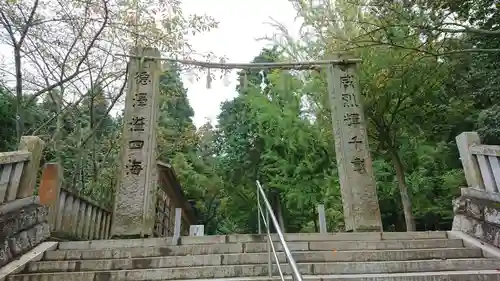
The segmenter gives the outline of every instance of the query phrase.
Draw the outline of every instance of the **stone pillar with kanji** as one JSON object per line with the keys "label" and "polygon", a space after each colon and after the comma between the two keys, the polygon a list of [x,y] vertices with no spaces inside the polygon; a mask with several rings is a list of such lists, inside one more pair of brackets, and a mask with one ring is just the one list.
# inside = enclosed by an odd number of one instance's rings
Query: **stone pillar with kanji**
{"label": "stone pillar with kanji", "polygon": [[338,168],[346,231],[382,231],[382,226],[375,181],[372,165],[372,161],[369,150],[366,123],[362,106],[362,97],[359,90],[355,63],[342,63],[328,66],[328,89],[331,102],[333,126],[335,139],[335,149]]}
{"label": "stone pillar with kanji", "polygon": [[125,101],[124,120],[121,153],[120,157],[121,161],[115,193],[114,209],[111,230],[112,237],[147,237],[153,235],[155,216],[155,201],[157,186],[156,148],[156,135],[159,89],[160,63],[156,60],[148,59],[144,57],[160,57],[159,50],[150,48],[135,48],[132,53],[132,57],[129,62],[127,77],[127,93]]}

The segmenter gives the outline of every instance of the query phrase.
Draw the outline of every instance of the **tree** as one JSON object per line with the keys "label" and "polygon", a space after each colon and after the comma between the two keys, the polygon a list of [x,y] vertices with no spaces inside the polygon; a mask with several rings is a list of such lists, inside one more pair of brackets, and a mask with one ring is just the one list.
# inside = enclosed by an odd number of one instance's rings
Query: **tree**
{"label": "tree", "polygon": [[[67,11],[76,10],[70,2],[64,2],[69,6],[59,6],[59,11],[63,15],[61,19],[55,17],[49,18],[43,15],[47,12],[46,7],[51,6],[49,1],[38,0],[17,2],[4,2],[0,7],[0,23],[8,39],[2,41],[13,47],[16,91],[17,136],[19,140],[24,132],[24,103],[23,96],[24,84],[22,54],[37,53],[44,57],[39,61],[35,60],[31,62],[40,67],[41,62],[53,61],[60,66],[61,75],[51,82],[52,77],[46,77],[47,84],[38,88],[34,93],[32,99],[42,94],[58,87],[78,76],[82,71],[82,66],[87,59],[96,42],[103,33],[109,18],[108,6],[105,0],[99,4],[89,1],[84,4],[84,13],[70,15]],[[104,15],[101,22],[95,30],[89,28],[94,28],[94,21],[89,17],[91,9],[102,9]],[[62,36],[57,39],[53,36],[57,28],[69,28],[75,36]],[[87,46],[80,44],[83,33],[90,38]],[[79,25],[74,23],[79,15],[83,18]],[[61,52],[60,46],[68,46],[65,52]],[[45,66],[49,71],[53,71],[47,62]],[[51,45],[57,47],[52,49]],[[68,65],[72,64],[73,68]],[[43,71],[43,67],[39,70]]]}
{"label": "tree", "polygon": [[[185,34],[203,32],[215,27],[217,23],[207,16],[182,15],[178,1],[166,1],[152,0],[130,3],[111,0],[60,1],[46,0],[18,0],[14,1],[3,1],[0,5],[0,42],[12,47],[15,69],[11,72],[8,66],[4,71],[14,78],[18,117],[17,128],[18,139],[24,131],[23,124],[23,94],[31,93],[33,99],[58,87],[62,96],[58,99],[63,104],[68,95],[70,96],[87,80],[94,80],[92,76],[105,80],[113,79],[116,74],[123,79],[125,64],[123,60],[111,55],[117,52],[127,53],[132,47],[140,45],[155,47],[170,54],[184,54],[185,47],[190,48],[184,40]],[[162,15],[159,23],[157,15]],[[71,89],[73,93],[65,93]]]}
{"label": "tree", "polygon": [[174,158],[176,153],[183,153],[187,154],[194,151],[197,142],[196,129],[192,120],[194,113],[187,98],[187,90],[184,88],[177,65],[171,64],[168,68],[162,75],[160,79],[160,100],[159,105],[160,109],[159,122],[158,143],[161,148],[160,153],[160,158],[164,161],[169,161]]}
{"label": "tree", "polygon": [[[44,161],[60,161],[74,189],[109,204],[112,199],[121,123],[121,119],[112,117],[110,113],[123,96],[126,83],[126,59],[115,54],[129,52],[133,46],[153,46],[170,55],[188,57],[191,49],[185,38],[186,34],[205,32],[218,25],[211,17],[182,14],[179,1],[164,1],[154,0],[127,2],[111,0],[60,1],[46,0],[15,0],[0,2],[0,42],[12,50],[12,61],[6,60],[0,69],[0,77],[5,78],[4,85],[9,95],[15,96],[14,103],[18,117],[16,133],[17,139],[25,133],[40,135],[49,145]],[[37,114],[43,121],[31,122],[31,105],[43,100],[42,106],[33,106],[44,114]]]}
{"label": "tree", "polygon": [[[435,144],[442,154],[433,156],[440,164],[435,168],[445,174],[462,176],[456,169],[460,164],[455,160],[456,151],[451,150],[455,132],[468,127],[463,121],[473,110],[471,100],[458,92],[449,91],[442,85],[453,85],[451,78],[460,65],[453,57],[438,58],[428,55],[463,48],[468,43],[458,36],[453,40],[446,40],[432,33],[422,37],[424,31],[414,28],[433,15],[423,13],[418,17],[410,13],[410,9],[398,2],[389,5],[373,2],[336,1],[334,6],[329,1],[291,1],[304,22],[302,40],[293,40],[282,25],[276,24],[281,34],[277,42],[291,57],[309,60],[327,58],[336,52],[349,51],[363,60],[359,67],[361,90],[365,101],[364,106],[369,124],[368,128],[372,151],[384,226],[400,228],[399,217],[400,212],[394,210],[394,206],[403,206],[406,228],[411,231],[419,226],[414,223],[414,214],[418,214],[417,222],[423,226],[422,216],[429,216],[424,210],[415,208],[415,203],[421,208],[421,197],[414,191],[423,188],[423,181],[429,185],[424,188],[430,193],[439,194],[439,199],[429,196],[430,200],[438,204],[439,208],[446,208],[440,200],[449,196],[444,194],[452,188],[451,181],[430,172],[423,173],[426,160],[421,153]],[[312,93],[308,98],[313,117],[324,126],[330,126],[330,106],[325,89],[324,72],[304,74],[306,89]],[[438,216],[449,217],[449,207],[443,211],[431,211]],[[396,183],[401,195],[400,200],[395,200],[393,183]],[[413,17],[410,25],[406,20],[409,12]]]}
{"label": "tree", "polygon": [[[288,232],[309,231],[317,230],[315,209],[319,202],[326,204],[331,226],[342,230],[340,195],[334,160],[333,143],[328,135],[310,117],[303,105],[309,94],[299,76],[292,72],[277,70],[265,70],[260,72],[241,71],[240,76],[247,76],[247,80],[238,86],[239,94],[236,98],[223,104],[217,127],[218,147],[216,154],[220,163],[218,168],[225,183],[224,197],[221,203],[222,212],[234,214],[229,221],[224,220],[224,228],[240,232],[256,232],[256,191],[255,180],[259,179],[269,193],[268,197],[271,201],[277,216]],[[275,48],[263,49],[253,61],[272,60],[276,61],[282,59],[282,54]],[[262,80],[265,85],[264,90],[260,87]]]}
{"label": "tree", "polygon": [[217,208],[222,184],[220,179],[214,170],[214,165],[211,154],[205,154],[201,147],[210,149],[212,141],[208,128],[204,131],[205,135],[197,131],[192,119],[194,112],[189,103],[187,96],[187,91],[184,87],[180,75],[180,69],[174,64],[170,64],[165,72],[160,77],[160,100],[159,104],[160,110],[157,138],[158,144],[159,159],[173,165],[184,190],[189,198],[195,201],[198,212],[198,222],[206,225],[206,233],[217,233]]}

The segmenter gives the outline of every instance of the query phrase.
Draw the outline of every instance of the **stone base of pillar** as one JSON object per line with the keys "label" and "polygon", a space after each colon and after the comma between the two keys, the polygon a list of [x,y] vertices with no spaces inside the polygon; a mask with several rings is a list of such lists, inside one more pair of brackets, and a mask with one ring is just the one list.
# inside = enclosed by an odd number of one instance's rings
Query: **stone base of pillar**
{"label": "stone base of pillar", "polygon": [[109,239],[114,239],[118,240],[125,239],[139,239],[148,238],[152,238],[155,236],[146,235],[140,236],[142,235],[114,235]]}
{"label": "stone base of pillar", "polygon": [[382,232],[383,230],[381,226],[360,226],[354,231],[357,232]]}

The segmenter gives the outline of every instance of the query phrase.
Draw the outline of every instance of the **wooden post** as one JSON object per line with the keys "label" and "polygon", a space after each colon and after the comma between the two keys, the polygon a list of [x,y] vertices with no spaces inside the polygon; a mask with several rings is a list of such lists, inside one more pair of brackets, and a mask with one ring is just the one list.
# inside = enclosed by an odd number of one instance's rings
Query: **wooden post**
{"label": "wooden post", "polygon": [[482,144],[481,143],[479,136],[476,132],[463,132],[456,137],[456,141],[465,176],[468,186],[474,188],[484,190],[485,188],[482,178],[479,166],[477,160],[474,155],[470,151],[470,146]]}
{"label": "wooden post", "polygon": [[328,70],[328,88],[332,109],[332,115],[335,139],[335,148],[340,181],[346,231],[382,231],[382,225],[371,158],[369,150],[367,134],[363,108],[358,83],[355,64],[343,64],[341,65],[329,65]]}
{"label": "wooden post", "polygon": [[323,204],[319,204],[317,208],[318,208],[318,214],[320,233],[326,234],[327,232],[327,226],[326,222],[325,209]]}
{"label": "wooden post", "polygon": [[39,193],[40,203],[49,207],[47,219],[52,231],[56,230],[56,223],[59,205],[59,198],[62,185],[63,178],[62,169],[58,163],[47,163],[44,167],[41,180],[39,189]]}
{"label": "wooden post", "polygon": [[[111,235],[115,237],[142,237],[153,236],[155,219],[155,210],[157,183],[156,150],[156,131],[158,106],[160,69],[158,61],[147,59],[132,58],[129,64],[128,83],[128,90],[125,103],[123,138],[121,153],[121,164],[115,196]],[[133,54],[140,57],[160,57],[158,49],[149,48],[136,48]]]}
{"label": "wooden post", "polygon": [[33,195],[35,188],[37,182],[38,172],[40,168],[40,162],[45,144],[39,137],[35,136],[23,136],[20,141],[19,150],[27,151],[31,152],[31,157],[29,161],[24,165],[23,171],[20,183],[17,193],[17,198],[24,198]]}

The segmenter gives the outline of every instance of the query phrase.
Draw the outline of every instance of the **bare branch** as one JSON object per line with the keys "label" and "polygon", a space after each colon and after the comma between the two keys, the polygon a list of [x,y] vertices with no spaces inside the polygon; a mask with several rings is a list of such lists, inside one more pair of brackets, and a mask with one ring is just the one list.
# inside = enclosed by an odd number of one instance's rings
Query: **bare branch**
{"label": "bare branch", "polygon": [[[439,27],[425,26],[420,26],[420,28],[424,29],[428,28],[437,30],[448,33],[452,33],[456,34],[461,33],[469,33],[485,35],[500,35],[500,30],[488,30],[470,27],[463,24],[451,22],[441,24],[444,26],[454,26],[463,27],[460,29],[455,29]],[[419,26],[414,26],[417,27]]]}
{"label": "bare branch", "polygon": [[103,0],[105,14],[104,21],[99,29],[95,34],[89,44],[84,53],[82,57],[78,63],[75,70],[72,74],[61,80],[45,88],[38,91],[31,96],[29,102],[36,98],[42,94],[62,85],[63,84],[73,79],[79,75],[83,71],[79,70],[85,61],[97,40],[100,36],[104,30],[107,24],[109,18],[108,17],[109,13],[107,5],[107,0]]}
{"label": "bare branch", "polygon": [[[105,116],[109,114],[111,110],[119,99],[124,93],[125,88],[127,83],[127,75],[125,75],[125,80],[123,83],[119,93],[116,96],[111,102],[104,115],[106,115]],[[92,131],[84,138],[80,145],[83,146],[90,140],[95,133],[96,129],[100,127],[105,119],[101,119],[96,125]],[[127,66],[126,73],[128,73],[128,64]]]}
{"label": "bare branch", "polygon": [[12,26],[10,24],[8,19],[2,10],[1,8],[0,11],[1,23],[7,31],[8,34],[14,47],[18,46],[17,45],[17,44]]}
{"label": "bare branch", "polygon": [[20,47],[22,46],[27,34],[29,29],[32,25],[32,24],[36,10],[37,10],[39,2],[39,0],[35,0],[35,2],[29,16],[22,31],[21,30],[21,35],[18,43],[16,44]]}

